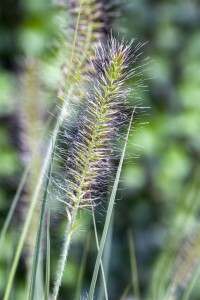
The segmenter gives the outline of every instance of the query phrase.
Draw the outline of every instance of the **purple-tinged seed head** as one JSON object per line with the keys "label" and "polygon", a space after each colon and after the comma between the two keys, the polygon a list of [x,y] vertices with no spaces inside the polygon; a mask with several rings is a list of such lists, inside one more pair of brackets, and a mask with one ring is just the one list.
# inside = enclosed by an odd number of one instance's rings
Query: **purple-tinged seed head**
{"label": "purple-tinged seed head", "polygon": [[105,47],[101,41],[95,49],[96,61],[90,61],[91,68],[95,71],[90,74],[89,78],[91,89],[88,95],[86,92],[86,97],[79,108],[77,116],[77,125],[69,140],[68,147],[68,157],[65,164],[66,172],[66,197],[65,201],[72,206],[80,206],[94,205],[105,193],[108,189],[109,184],[112,173],[112,166],[111,161],[113,157],[113,149],[115,146],[115,141],[119,136],[119,130],[127,117],[126,109],[126,97],[130,90],[125,87],[125,80],[131,76],[130,68],[131,58],[134,62],[138,54],[136,52],[132,55],[132,42],[128,44],[118,42],[117,40],[111,37]]}

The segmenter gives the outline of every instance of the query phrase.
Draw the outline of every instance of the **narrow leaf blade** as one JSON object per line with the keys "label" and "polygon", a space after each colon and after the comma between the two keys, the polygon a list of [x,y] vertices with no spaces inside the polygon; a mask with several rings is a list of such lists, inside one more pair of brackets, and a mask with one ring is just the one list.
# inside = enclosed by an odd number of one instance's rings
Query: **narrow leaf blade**
{"label": "narrow leaf blade", "polygon": [[100,246],[96,260],[91,283],[89,292],[88,296],[88,300],[93,300],[94,293],[96,285],[97,279],[98,274],[102,256],[106,239],[110,222],[114,205],[119,181],[123,164],[124,159],[127,145],[132,123],[134,113],[135,109],[134,109],[131,117],[128,129],[124,146],[120,160],[115,179],[111,195],[109,202],[107,213],[101,241]]}

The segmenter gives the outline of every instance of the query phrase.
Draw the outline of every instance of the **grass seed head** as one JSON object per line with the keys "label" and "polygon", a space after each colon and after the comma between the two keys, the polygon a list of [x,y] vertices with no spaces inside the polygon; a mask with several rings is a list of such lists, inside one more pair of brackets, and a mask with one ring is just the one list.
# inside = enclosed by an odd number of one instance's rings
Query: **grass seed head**
{"label": "grass seed head", "polygon": [[68,140],[68,157],[65,164],[66,172],[66,176],[65,181],[66,185],[65,196],[65,201],[71,207],[77,206],[84,207],[94,205],[100,199],[107,189],[111,174],[111,159],[113,155],[114,142],[118,137],[120,128],[126,116],[123,108],[126,106],[126,97],[130,89],[126,89],[125,84],[126,79],[130,77],[132,73],[129,70],[131,60],[136,56],[132,54],[132,42],[128,44],[117,42],[115,38],[110,38],[106,47],[100,42],[95,50],[96,61],[91,60],[90,65],[93,70],[90,74],[91,91],[87,93],[79,111],[77,117],[78,122],[76,128]]}

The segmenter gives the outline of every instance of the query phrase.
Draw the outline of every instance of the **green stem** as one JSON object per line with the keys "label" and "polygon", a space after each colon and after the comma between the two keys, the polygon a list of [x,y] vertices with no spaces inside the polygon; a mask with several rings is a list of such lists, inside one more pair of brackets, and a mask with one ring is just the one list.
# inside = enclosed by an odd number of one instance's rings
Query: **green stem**
{"label": "green stem", "polygon": [[129,249],[130,257],[131,269],[132,285],[135,298],[138,300],[140,299],[140,292],[139,287],[138,274],[136,258],[134,242],[132,235],[131,228],[129,228],[128,233],[128,239]]}
{"label": "green stem", "polygon": [[19,185],[15,196],[12,202],[11,208],[10,209],[3,227],[2,230],[0,238],[0,256],[1,258],[2,248],[2,247],[6,233],[9,226],[15,209],[20,198],[20,195],[24,187],[25,183],[27,179],[27,177],[31,167],[32,162],[28,164],[28,165],[24,171],[22,178]]}
{"label": "green stem", "polygon": [[131,289],[132,285],[132,280],[131,280],[124,290],[119,300],[126,300]]}
{"label": "green stem", "polygon": [[[105,295],[105,299],[108,300],[108,295],[106,281],[104,269],[103,263],[101,258],[101,264],[100,262],[101,267],[102,277],[104,289]],[[97,249],[99,252],[99,242],[97,232],[96,223],[94,211],[94,209],[92,206],[92,213],[94,228],[95,233],[95,237],[96,241]]]}
{"label": "green stem", "polygon": [[64,96],[67,93],[68,85],[71,74],[71,69],[74,57],[74,53],[77,39],[78,33],[78,29],[80,21],[81,12],[83,1],[84,0],[80,0],[79,7],[78,18],[77,16],[76,26],[75,30],[73,43],[72,48],[71,55],[68,67],[68,72],[65,84],[64,91]]}
{"label": "green stem", "polygon": [[[37,232],[36,242],[35,247],[33,264],[31,280],[30,291],[29,295],[29,299],[32,300],[34,299],[35,288],[37,271],[38,266],[39,254],[40,248],[40,244],[42,233],[42,228],[45,211],[46,203],[47,202],[48,190],[51,178],[52,169],[53,165],[54,149],[52,149],[52,158],[51,162],[49,166],[48,175],[46,182],[45,188],[44,195],[40,212],[40,217]],[[54,141],[53,145],[55,145],[56,141]]]}
{"label": "green stem", "polygon": [[79,207],[77,204],[73,211],[71,220],[69,220],[67,226],[64,239],[64,243],[62,252],[60,260],[58,264],[57,272],[56,277],[53,293],[52,300],[56,300],[58,296],[60,285],[61,287],[62,279],[64,271],[68,256],[69,249],[73,232],[74,232],[75,226],[76,218],[78,211]]}
{"label": "green stem", "polygon": [[88,256],[89,248],[91,240],[91,233],[89,233],[87,237],[86,241],[82,258],[79,270],[79,276],[78,274],[77,285],[74,300],[80,300],[81,290],[83,281],[83,277],[86,265],[87,258]]}
{"label": "green stem", "polygon": [[46,266],[45,283],[45,296],[44,300],[48,300],[49,299],[50,285],[50,256],[51,258],[50,249],[50,231],[51,213],[51,199],[49,199],[48,205],[47,218],[46,235]]}

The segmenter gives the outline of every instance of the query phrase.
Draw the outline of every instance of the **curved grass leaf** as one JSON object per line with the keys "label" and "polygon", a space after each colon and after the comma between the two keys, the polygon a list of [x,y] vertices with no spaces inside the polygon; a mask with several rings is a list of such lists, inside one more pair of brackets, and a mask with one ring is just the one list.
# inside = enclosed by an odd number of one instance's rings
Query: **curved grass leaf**
{"label": "curved grass leaf", "polygon": [[[34,210],[38,200],[39,192],[40,194],[42,184],[45,177],[45,172],[48,168],[49,163],[49,159],[51,156],[51,152],[52,146],[50,146],[47,153],[38,181],[35,189],[30,207],[27,216],[25,223],[23,227],[22,231],[17,248],[16,250],[14,259],[11,268],[6,288],[3,300],[8,300],[9,298],[16,270],[19,260],[23,247],[25,240],[29,227]],[[58,129],[56,128],[55,134],[56,133]]]}
{"label": "curved grass leaf", "polygon": [[115,201],[118,185],[121,173],[123,163],[125,155],[127,145],[132,122],[135,109],[134,108],[131,118],[128,129],[124,146],[120,160],[115,179],[111,195],[109,202],[104,228],[101,241],[100,246],[96,260],[91,283],[89,292],[88,296],[88,300],[93,300],[94,293],[96,285],[97,278],[101,261],[102,256],[105,244],[109,226]]}
{"label": "curved grass leaf", "polygon": [[7,216],[3,226],[2,231],[0,238],[0,258],[3,246],[4,239],[11,221],[16,207],[20,198],[20,196],[26,182],[27,177],[30,170],[31,170],[32,160],[34,159],[35,155],[35,154],[40,146],[43,139],[46,134],[47,130],[49,127],[52,121],[52,116],[50,116],[47,121],[44,129],[41,135],[41,136],[40,140],[38,144],[35,148],[33,152],[32,157],[30,161],[24,171],[21,179],[19,184],[15,195],[12,201],[12,204],[10,208]]}
{"label": "curved grass leaf", "polygon": [[10,208],[7,216],[3,226],[2,231],[0,238],[0,258],[2,252],[3,244],[5,237],[6,234],[12,218],[16,207],[20,198],[21,193],[23,189],[29,172],[31,167],[31,162],[30,162],[24,171],[20,182]]}

